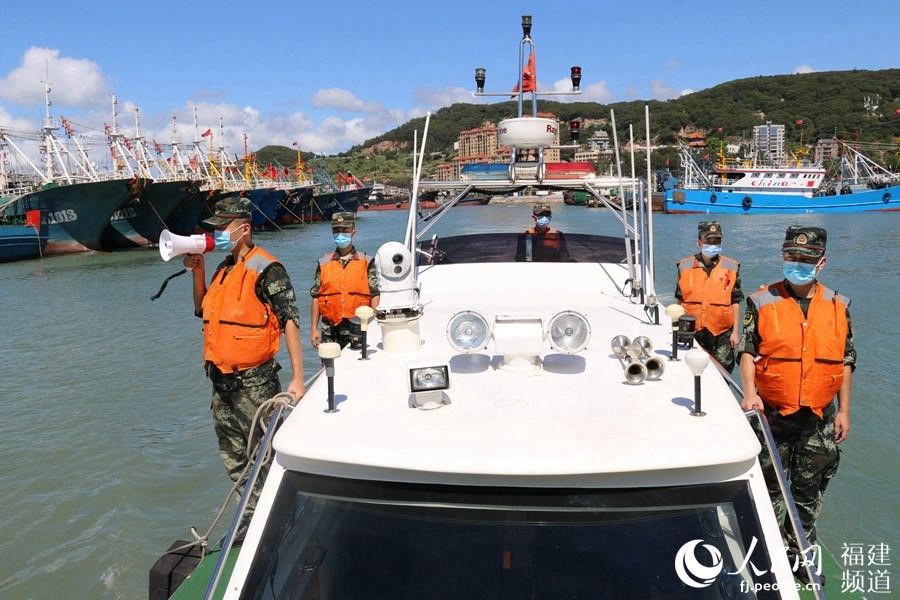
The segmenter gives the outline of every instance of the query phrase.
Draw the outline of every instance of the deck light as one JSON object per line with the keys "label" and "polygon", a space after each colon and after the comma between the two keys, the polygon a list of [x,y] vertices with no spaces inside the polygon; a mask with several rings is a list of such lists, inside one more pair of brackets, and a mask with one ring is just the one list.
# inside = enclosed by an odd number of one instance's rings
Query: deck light
{"label": "deck light", "polygon": [[318,353],[324,367],[327,379],[328,387],[328,407],[325,412],[330,413],[339,412],[335,405],[334,384],[334,359],[339,357],[341,353],[341,348],[339,344],[334,342],[324,342],[319,344]]}
{"label": "deck light", "polygon": [[701,410],[701,388],[700,381],[702,372],[704,371],[709,361],[709,356],[704,350],[696,349],[687,353],[685,357],[685,362],[691,372],[694,376],[694,408],[691,412],[691,416],[704,416],[707,414]]}
{"label": "deck light", "polygon": [[367,328],[369,320],[374,316],[374,310],[368,305],[358,306],[355,312],[356,317],[360,320],[361,340],[361,360],[368,360],[367,349]]}
{"label": "deck light", "polygon": [[486,80],[486,69],[480,67],[475,69],[476,93],[483,93]]}
{"label": "deck light", "polygon": [[437,408],[450,403],[449,398],[443,391],[450,388],[449,369],[448,364],[441,364],[440,360],[419,359],[408,364],[409,372],[410,407],[428,410]]}
{"label": "deck light", "polygon": [[572,119],[569,123],[570,132],[571,138],[574,143],[577,143],[580,133],[581,123],[580,119]]}
{"label": "deck light", "polygon": [[549,322],[548,333],[552,347],[556,350],[568,354],[578,353],[585,349],[590,340],[591,331],[589,323],[584,316],[574,311],[563,311],[554,316]]}
{"label": "deck light", "polygon": [[532,26],[532,15],[523,15],[521,20],[523,33],[524,37],[530,37],[531,30]]}
{"label": "deck light", "polygon": [[570,76],[573,87],[573,91],[580,91],[580,84],[582,76],[581,73],[581,66],[572,66],[570,70]]}
{"label": "deck light", "polygon": [[677,353],[678,347],[679,318],[685,313],[684,308],[679,304],[672,304],[666,307],[666,314],[670,317],[672,325],[672,350],[670,356],[670,360],[674,361],[678,359]]}
{"label": "deck light", "polygon": [[482,315],[474,311],[462,311],[452,316],[449,322],[447,330],[448,341],[453,348],[463,354],[485,349],[489,335],[488,323]]}

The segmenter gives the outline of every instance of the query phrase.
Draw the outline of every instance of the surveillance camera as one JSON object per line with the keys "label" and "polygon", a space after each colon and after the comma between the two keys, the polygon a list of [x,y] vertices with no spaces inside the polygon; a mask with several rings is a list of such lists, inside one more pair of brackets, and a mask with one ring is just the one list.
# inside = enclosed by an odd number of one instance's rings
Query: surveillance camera
{"label": "surveillance camera", "polygon": [[412,267],[412,257],[405,245],[398,242],[388,242],[381,246],[376,255],[375,264],[379,277],[379,290],[380,298],[378,311],[382,313],[393,311],[406,311],[415,309],[418,305],[418,295],[415,286],[414,275]]}

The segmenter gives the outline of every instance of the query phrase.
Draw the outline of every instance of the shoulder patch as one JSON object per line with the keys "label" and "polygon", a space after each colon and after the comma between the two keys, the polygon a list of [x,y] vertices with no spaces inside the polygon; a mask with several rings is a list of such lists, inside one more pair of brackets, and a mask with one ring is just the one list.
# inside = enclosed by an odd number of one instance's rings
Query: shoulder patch
{"label": "shoulder patch", "polygon": [[748,311],[746,311],[743,320],[743,325],[746,327],[750,325],[753,320],[753,315]]}

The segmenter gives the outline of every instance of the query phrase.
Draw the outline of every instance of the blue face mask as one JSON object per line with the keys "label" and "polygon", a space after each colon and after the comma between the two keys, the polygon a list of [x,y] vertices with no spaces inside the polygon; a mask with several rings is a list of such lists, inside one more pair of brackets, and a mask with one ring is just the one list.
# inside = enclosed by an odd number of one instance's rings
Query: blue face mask
{"label": "blue face mask", "polygon": [[721,253],[722,249],[722,244],[701,244],[701,253],[706,256],[711,257],[716,257]]}
{"label": "blue face mask", "polygon": [[214,233],[215,249],[222,251],[230,251],[235,247],[235,243],[231,238],[231,233],[223,230],[216,230]]}
{"label": "blue face mask", "polygon": [[800,286],[808,284],[814,281],[816,277],[816,265],[791,261],[784,261],[783,269],[783,273],[785,277],[791,284]]}
{"label": "blue face mask", "polygon": [[352,238],[351,234],[345,233],[335,233],[333,236],[334,242],[337,248],[342,249],[349,247]]}
{"label": "blue face mask", "polygon": [[548,228],[551,222],[551,217],[547,216],[541,216],[536,219],[536,226],[544,228]]}

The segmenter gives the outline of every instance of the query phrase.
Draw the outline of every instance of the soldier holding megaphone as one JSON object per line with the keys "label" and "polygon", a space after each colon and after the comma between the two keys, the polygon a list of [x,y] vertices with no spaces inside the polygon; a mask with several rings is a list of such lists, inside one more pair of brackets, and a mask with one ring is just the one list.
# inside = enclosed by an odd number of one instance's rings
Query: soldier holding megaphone
{"label": "soldier holding megaphone", "polygon": [[[195,314],[203,319],[204,351],[205,368],[213,386],[212,412],[221,455],[231,478],[236,481],[248,462],[247,442],[251,422],[259,404],[281,391],[278,373],[280,366],[275,359],[283,332],[290,358],[292,375],[287,391],[298,401],[305,393],[299,327],[299,315],[293,286],[283,265],[270,253],[253,243],[250,200],[234,196],[216,202],[214,216],[204,221],[203,225],[214,229],[212,243],[216,249],[230,252],[216,268],[208,286],[206,281],[204,252],[208,249],[208,241],[195,240],[192,246],[184,242],[172,251],[184,255],[184,266],[192,272]],[[261,486],[257,485],[244,518],[247,524]],[[264,470],[257,481],[261,483],[265,478]]]}

